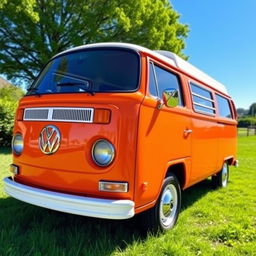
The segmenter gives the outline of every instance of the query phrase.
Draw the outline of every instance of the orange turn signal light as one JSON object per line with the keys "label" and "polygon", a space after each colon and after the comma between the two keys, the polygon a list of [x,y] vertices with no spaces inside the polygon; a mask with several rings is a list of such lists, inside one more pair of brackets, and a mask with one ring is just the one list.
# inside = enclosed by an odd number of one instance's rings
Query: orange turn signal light
{"label": "orange turn signal light", "polygon": [[128,192],[128,183],[126,182],[119,182],[103,181],[99,181],[99,191],[112,192]]}
{"label": "orange turn signal light", "polygon": [[18,121],[22,121],[23,120],[24,110],[25,109],[18,109],[16,115],[16,120]]}
{"label": "orange turn signal light", "polygon": [[106,124],[110,123],[111,113],[111,111],[107,109],[95,109],[94,112],[94,118],[93,123],[104,124]]}
{"label": "orange turn signal light", "polygon": [[19,170],[18,166],[11,164],[10,167],[10,172],[14,175],[15,175],[19,174]]}

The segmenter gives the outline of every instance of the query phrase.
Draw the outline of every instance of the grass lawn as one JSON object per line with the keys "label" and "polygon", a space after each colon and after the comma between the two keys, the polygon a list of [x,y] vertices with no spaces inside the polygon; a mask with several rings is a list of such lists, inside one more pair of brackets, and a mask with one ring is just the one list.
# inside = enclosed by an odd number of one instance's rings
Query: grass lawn
{"label": "grass lawn", "polygon": [[[0,255],[73,255],[165,255],[256,255],[256,136],[244,137],[239,137],[239,152],[240,168],[230,168],[230,182],[227,189],[211,190],[209,179],[190,188],[183,193],[183,206],[176,228],[164,234],[154,235],[145,235],[141,234],[135,219],[124,221],[116,221],[102,220],[66,214],[32,206],[8,197],[2,192],[2,186],[0,182]],[[10,151],[0,149],[0,179],[8,175],[8,166],[11,161]]]}

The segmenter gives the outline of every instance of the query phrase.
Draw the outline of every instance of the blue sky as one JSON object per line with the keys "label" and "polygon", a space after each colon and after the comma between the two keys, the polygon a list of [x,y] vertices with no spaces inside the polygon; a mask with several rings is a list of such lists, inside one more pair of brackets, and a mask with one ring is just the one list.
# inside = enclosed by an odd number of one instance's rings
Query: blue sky
{"label": "blue sky", "polygon": [[184,53],[190,57],[188,61],[222,83],[227,87],[229,93],[233,98],[237,107],[249,108],[250,104],[256,101],[256,0],[170,0],[174,9],[181,15],[180,22],[190,25],[190,32],[186,42],[186,46]]}

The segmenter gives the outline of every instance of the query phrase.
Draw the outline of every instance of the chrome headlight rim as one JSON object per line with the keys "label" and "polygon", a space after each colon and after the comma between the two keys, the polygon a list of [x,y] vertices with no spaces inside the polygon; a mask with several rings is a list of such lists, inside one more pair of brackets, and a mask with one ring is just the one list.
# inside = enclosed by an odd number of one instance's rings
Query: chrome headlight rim
{"label": "chrome headlight rim", "polygon": [[[95,164],[100,167],[107,167],[112,164],[113,161],[115,157],[115,149],[112,143],[106,139],[99,139],[95,141],[92,148],[91,153],[94,164]],[[99,142],[100,143],[101,142],[107,143],[107,144],[109,147],[112,153],[111,157],[108,162],[103,164],[96,160],[98,159],[95,158],[95,154],[94,154],[96,146],[97,146]]]}
{"label": "chrome headlight rim", "polygon": [[[24,149],[24,142],[23,137],[21,133],[17,133],[13,136],[11,145],[12,149],[12,152],[16,155],[18,156],[21,155]],[[15,145],[15,141],[16,143],[18,136],[19,138],[21,143],[20,146],[21,147],[18,151],[17,149],[17,145]]]}

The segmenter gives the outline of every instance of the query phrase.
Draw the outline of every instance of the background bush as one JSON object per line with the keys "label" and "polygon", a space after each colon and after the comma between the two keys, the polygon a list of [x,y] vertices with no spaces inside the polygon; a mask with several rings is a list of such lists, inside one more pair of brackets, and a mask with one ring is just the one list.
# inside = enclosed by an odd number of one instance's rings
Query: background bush
{"label": "background bush", "polygon": [[18,104],[18,100],[22,97],[24,93],[21,89],[10,85],[11,86],[5,86],[1,88],[0,89],[0,146],[9,146],[11,143],[12,134],[13,126],[13,122],[16,110]]}
{"label": "background bush", "polygon": [[256,126],[256,117],[252,117],[249,116],[245,117],[239,118],[238,123],[238,127],[247,127],[251,125]]}
{"label": "background bush", "polygon": [[11,140],[12,136],[13,123],[15,112],[15,111],[17,104],[11,101],[9,101],[5,99],[0,99],[0,146],[6,146],[10,145]]}

